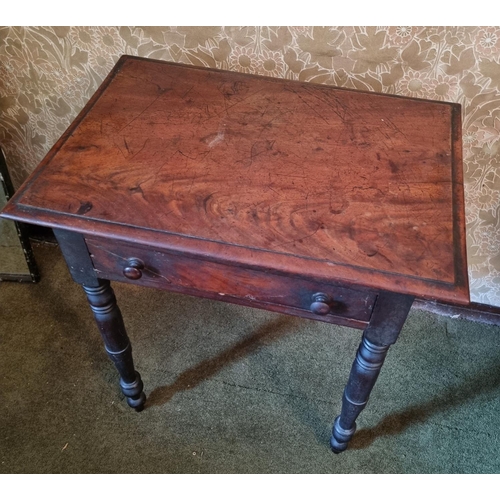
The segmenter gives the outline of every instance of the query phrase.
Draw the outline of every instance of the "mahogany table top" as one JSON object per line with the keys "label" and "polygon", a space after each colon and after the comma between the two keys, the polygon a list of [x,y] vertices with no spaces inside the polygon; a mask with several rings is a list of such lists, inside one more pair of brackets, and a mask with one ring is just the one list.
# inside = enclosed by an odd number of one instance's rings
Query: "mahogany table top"
{"label": "mahogany table top", "polygon": [[9,204],[4,215],[17,220],[168,249],[240,265],[459,303],[468,303],[461,145],[460,105],[385,95],[123,56],[88,104]]}

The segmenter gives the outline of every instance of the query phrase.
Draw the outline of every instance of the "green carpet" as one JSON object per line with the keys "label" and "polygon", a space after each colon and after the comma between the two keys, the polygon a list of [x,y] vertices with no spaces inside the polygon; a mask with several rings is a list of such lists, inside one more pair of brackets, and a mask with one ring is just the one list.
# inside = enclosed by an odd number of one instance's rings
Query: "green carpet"
{"label": "green carpet", "polygon": [[104,352],[82,289],[72,282],[57,246],[38,246],[33,249],[43,277],[39,284],[0,283],[0,401],[0,473],[500,473],[500,328],[412,310],[397,344],[392,347],[367,407],[358,420],[358,430],[347,451],[337,456],[328,450],[331,425],[340,408],[341,397],[362,331],[270,313],[253,309],[115,283],[114,287],[131,338],[137,369],[141,372],[149,402],[141,414],[129,409],[119,391],[117,374]]}

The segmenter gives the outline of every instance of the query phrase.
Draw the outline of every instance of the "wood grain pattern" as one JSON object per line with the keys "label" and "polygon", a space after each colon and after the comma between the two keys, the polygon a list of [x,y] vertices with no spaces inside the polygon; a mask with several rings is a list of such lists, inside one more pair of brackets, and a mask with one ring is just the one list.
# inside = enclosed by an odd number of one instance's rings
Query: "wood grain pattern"
{"label": "wood grain pattern", "polygon": [[[146,248],[117,241],[98,240],[87,238],[86,242],[97,274],[101,278],[146,286],[250,306],[317,320],[359,328],[365,328],[369,321],[377,295],[371,291],[350,289],[329,283],[304,280],[296,277],[226,265],[165,252],[150,247]],[[316,293],[324,293],[330,297],[329,306],[330,312],[325,315],[315,314],[310,310]],[[133,275],[132,279],[126,277],[124,271],[128,267],[131,260],[138,260],[142,263],[140,275]]]}
{"label": "wood grain pattern", "polygon": [[331,444],[335,452],[343,451],[355,430],[356,417],[365,406],[390,344],[395,342],[415,296],[468,303],[459,105],[395,97],[123,57],[100,89],[6,209],[6,217],[54,227],[74,279],[83,285],[109,354],[121,375],[121,387],[130,405],[141,410],[145,401],[141,378],[134,368],[131,349],[108,279],[128,282],[366,329],[344,395],[341,415],[335,422]]}
{"label": "wood grain pattern", "polygon": [[7,210],[7,217],[65,228],[77,226],[82,233],[151,242],[191,254],[211,254],[222,260],[303,274],[452,302],[468,303],[459,128],[459,105],[395,97],[124,57],[106,84],[63,141],[48,156]]}

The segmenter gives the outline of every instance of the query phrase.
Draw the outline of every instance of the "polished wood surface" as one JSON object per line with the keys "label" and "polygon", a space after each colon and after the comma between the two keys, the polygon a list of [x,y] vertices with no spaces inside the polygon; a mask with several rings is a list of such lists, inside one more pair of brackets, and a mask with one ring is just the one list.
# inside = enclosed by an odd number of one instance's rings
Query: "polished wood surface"
{"label": "polished wood surface", "polygon": [[320,279],[465,304],[469,301],[466,266],[459,105],[382,95],[159,62],[124,56],[87,106],[7,208],[7,217],[49,226],[77,230],[83,234],[144,244],[190,256],[201,256],[222,263],[267,269],[309,279]]}
{"label": "polished wood surface", "polygon": [[165,252],[150,246],[146,247],[115,241],[99,240],[87,238],[86,243],[96,273],[99,278],[125,282],[250,306],[356,328],[365,328],[369,322],[377,294],[369,290],[357,290],[334,285],[330,282],[309,280],[209,261]]}

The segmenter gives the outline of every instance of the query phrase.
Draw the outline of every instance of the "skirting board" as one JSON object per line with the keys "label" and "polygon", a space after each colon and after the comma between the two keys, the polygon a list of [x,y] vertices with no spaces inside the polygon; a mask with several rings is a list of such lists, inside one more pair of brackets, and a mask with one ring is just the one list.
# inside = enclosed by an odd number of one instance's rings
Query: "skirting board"
{"label": "skirting board", "polygon": [[500,307],[498,307],[471,302],[470,306],[458,306],[426,300],[416,299],[413,305],[414,308],[453,318],[462,318],[481,323],[500,326]]}

